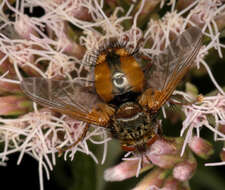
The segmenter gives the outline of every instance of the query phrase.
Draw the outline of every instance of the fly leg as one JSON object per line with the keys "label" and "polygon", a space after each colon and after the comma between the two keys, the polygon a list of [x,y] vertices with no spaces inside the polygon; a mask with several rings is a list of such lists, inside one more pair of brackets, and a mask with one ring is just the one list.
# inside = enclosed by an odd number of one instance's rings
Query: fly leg
{"label": "fly leg", "polygon": [[[98,120],[99,125],[103,127],[107,127],[108,121],[109,123],[110,118],[114,113],[114,109],[106,104],[98,104],[89,114],[88,116],[91,118],[95,117],[97,122]],[[78,144],[79,142],[83,140],[86,135],[86,134],[88,130],[89,126],[90,125],[86,124],[82,133],[78,139],[75,142],[68,146],[61,148],[58,149],[59,155],[60,157],[62,154],[62,153],[72,148]]]}
{"label": "fly leg", "polygon": [[86,135],[86,134],[88,130],[89,126],[90,125],[86,124],[82,133],[78,139],[70,145],[62,148],[58,148],[58,156],[60,157],[63,153],[64,152],[76,146],[79,142],[83,140]]}
{"label": "fly leg", "polygon": [[203,97],[203,94],[202,96],[201,94],[197,96],[195,100],[193,100],[190,102],[186,100],[182,97],[180,99],[176,98],[175,100],[170,98],[168,102],[170,103],[168,104],[175,105],[191,105],[202,101]]}
{"label": "fly leg", "polygon": [[143,107],[148,109],[152,114],[156,113],[160,107],[158,100],[157,102],[157,97],[161,92],[157,90],[154,90],[150,88],[148,89],[143,93],[139,99],[139,104],[143,106]]}
{"label": "fly leg", "polygon": [[110,106],[106,105],[108,104],[101,103],[97,105],[96,108],[93,109],[89,114],[90,117],[95,117],[98,122],[99,122],[100,126],[105,127],[106,127],[111,118],[111,117],[114,113],[115,109]]}

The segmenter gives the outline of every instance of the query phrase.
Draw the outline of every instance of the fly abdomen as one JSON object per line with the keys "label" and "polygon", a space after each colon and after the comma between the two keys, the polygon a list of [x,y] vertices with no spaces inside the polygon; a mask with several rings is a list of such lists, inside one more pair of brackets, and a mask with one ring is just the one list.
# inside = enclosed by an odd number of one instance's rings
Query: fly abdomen
{"label": "fly abdomen", "polygon": [[133,102],[129,102],[122,104],[116,112],[115,116],[112,121],[111,127],[111,131],[114,137],[117,138],[121,140],[127,140],[131,141],[133,140],[135,141],[141,139],[150,129],[150,119],[147,113],[144,112],[141,107],[137,103]]}

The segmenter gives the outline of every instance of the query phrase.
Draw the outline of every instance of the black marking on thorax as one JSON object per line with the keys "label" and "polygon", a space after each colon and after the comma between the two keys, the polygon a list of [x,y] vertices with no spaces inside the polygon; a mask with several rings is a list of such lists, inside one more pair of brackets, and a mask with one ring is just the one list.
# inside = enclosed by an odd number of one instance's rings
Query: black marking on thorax
{"label": "black marking on thorax", "polygon": [[112,72],[112,76],[114,72],[122,72],[120,68],[120,64],[121,64],[120,60],[120,56],[116,54],[113,52],[108,52],[106,58],[106,62],[107,60],[108,65],[110,68]]}
{"label": "black marking on thorax", "polygon": [[137,97],[141,94],[139,93],[138,93],[131,91],[130,91],[126,92],[126,93],[114,96],[114,98],[108,103],[118,106],[126,102],[136,102]]}

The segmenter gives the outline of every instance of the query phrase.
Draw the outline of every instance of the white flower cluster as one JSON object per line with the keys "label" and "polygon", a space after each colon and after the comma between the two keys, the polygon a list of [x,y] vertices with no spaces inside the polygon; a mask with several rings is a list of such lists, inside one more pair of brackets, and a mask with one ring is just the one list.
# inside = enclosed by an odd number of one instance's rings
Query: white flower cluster
{"label": "white flower cluster", "polygon": [[[116,8],[113,14],[108,18],[103,11],[104,0],[54,0],[50,1],[42,0],[15,0],[15,6],[11,5],[9,0],[1,0],[0,5],[0,65],[7,65],[15,70],[15,75],[12,77],[8,77],[11,71],[7,71],[1,76],[0,81],[11,83],[19,84],[22,78],[21,70],[27,74],[33,76],[40,76],[46,78],[67,78],[72,79],[71,70],[75,70],[78,77],[85,67],[82,62],[90,51],[97,49],[104,40],[113,37],[128,37],[129,43],[135,47],[139,40],[143,38],[145,44],[151,41],[153,42],[150,49],[140,48],[141,52],[154,55],[158,55],[165,46],[169,45],[170,41],[170,34],[177,35],[183,32],[188,25],[196,25],[202,27],[202,33],[210,39],[208,44],[202,47],[196,61],[197,66],[203,65],[208,72],[211,79],[218,91],[217,95],[209,97],[204,97],[201,102],[197,102],[194,104],[183,106],[183,108],[186,118],[183,123],[181,135],[184,135],[184,131],[187,131],[183,151],[184,152],[185,145],[190,141],[193,135],[194,128],[200,136],[200,127],[208,127],[215,135],[215,140],[225,140],[225,135],[218,130],[219,124],[225,124],[225,94],[222,88],[217,83],[203,57],[214,47],[222,59],[222,49],[225,45],[221,43],[219,39],[220,33],[219,19],[224,19],[225,6],[222,1],[216,0],[196,0],[187,7],[179,12],[175,10],[176,1],[170,0],[171,11],[159,20],[150,20],[148,24],[148,28],[143,35],[141,31],[137,26],[137,19],[141,14],[147,1],[142,0],[139,9],[133,18],[131,14],[134,9],[134,4],[131,4],[124,16],[118,17],[118,12],[125,12],[121,7]],[[68,146],[78,139],[86,125],[82,122],[76,121],[72,121],[63,115],[59,117],[48,109],[38,110],[34,103],[34,112],[26,114],[15,119],[10,119],[0,118],[0,141],[4,143],[4,149],[0,156],[3,165],[7,160],[7,156],[15,152],[21,152],[17,163],[20,163],[25,152],[39,161],[41,188],[43,190],[42,179],[42,167],[47,173],[55,163],[55,155],[60,147]],[[65,152],[65,159],[67,154],[72,160],[76,151],[80,151],[90,155],[97,162],[96,157],[88,150],[87,139],[96,144],[104,144],[105,149],[103,158],[103,162],[106,155],[108,137],[105,130],[100,128],[93,128],[76,147],[71,148]],[[78,39],[81,45],[73,41],[69,36],[68,23],[81,29],[84,35]],[[40,17],[28,17],[25,13],[25,8],[29,8],[31,13],[35,6],[39,6],[44,9],[44,14]],[[4,12],[5,7],[13,13],[14,21],[11,21]],[[121,23],[132,20],[132,27],[126,30]],[[194,99],[188,94],[181,91],[182,96],[190,102]],[[216,122],[210,124],[207,118],[210,114]],[[103,138],[99,141],[93,140],[95,136],[100,136]],[[165,5],[165,1],[161,1],[161,8]],[[45,66],[39,63],[45,63]],[[62,138],[60,134],[64,134]]]}

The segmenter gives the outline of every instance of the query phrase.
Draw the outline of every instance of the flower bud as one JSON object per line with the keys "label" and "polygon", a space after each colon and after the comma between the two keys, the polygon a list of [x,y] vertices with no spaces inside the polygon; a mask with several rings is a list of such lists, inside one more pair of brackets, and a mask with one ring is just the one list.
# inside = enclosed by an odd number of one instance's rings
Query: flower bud
{"label": "flower bud", "polygon": [[151,154],[150,159],[154,165],[158,166],[159,167],[168,169],[171,168],[177,163],[183,160],[182,156],[181,158],[180,155],[152,155]]}
{"label": "flower bud", "polygon": [[134,190],[144,190],[151,189],[151,187],[156,187],[154,186],[161,187],[164,181],[168,174],[168,170],[161,169],[159,168],[155,168],[140,181],[135,188],[131,189]]}
{"label": "flower bud", "polygon": [[186,181],[190,179],[192,177],[197,166],[196,161],[195,162],[191,162],[188,160],[189,161],[184,161],[179,163],[175,166],[173,170],[173,174],[174,178],[175,178],[180,181]]}
{"label": "flower bud", "polygon": [[[6,55],[2,52],[0,50],[0,60],[2,61],[0,65],[0,73],[3,74],[6,72],[8,72],[7,77],[13,79],[11,78],[16,78],[16,74],[14,69],[11,63],[10,62],[8,56],[6,59],[5,57]],[[4,61],[2,60],[5,59]]]}
{"label": "flower bud", "polygon": [[170,140],[167,141],[166,139],[162,139],[158,140],[154,143],[151,145],[150,150],[150,154],[158,155],[171,154],[175,154],[176,152],[176,147],[174,143],[174,141]]}
{"label": "flower bud", "polygon": [[0,82],[0,94],[9,93],[17,93],[15,94],[21,93],[21,90],[18,84],[12,83],[1,81]]}
{"label": "flower bud", "polygon": [[164,185],[163,184],[163,189],[168,190],[180,190],[180,182],[178,180],[173,178],[174,177],[170,177],[166,179]]}
{"label": "flower bud", "polygon": [[25,113],[31,110],[32,108],[32,102],[28,100],[23,96],[17,96],[13,95],[15,96],[10,96],[0,97],[0,105],[1,109],[0,110],[0,115],[8,115],[6,116],[13,115],[20,115]]}
{"label": "flower bud", "polygon": [[162,139],[158,140],[154,143],[152,145],[150,148],[150,149],[147,154],[153,164],[158,166],[162,168],[170,168],[174,166],[177,163],[183,160],[183,158],[178,155],[180,151],[180,143],[184,142],[182,141],[180,141],[179,138],[174,139]]}
{"label": "flower bud", "polygon": [[88,8],[85,7],[81,5],[83,3],[81,3],[71,11],[71,15],[80,20],[89,21],[93,20],[92,19],[92,17],[90,13],[89,12]]}
{"label": "flower bud", "polygon": [[214,151],[212,145],[207,141],[199,137],[195,136],[189,144],[189,148],[190,147],[192,151],[200,157],[204,159],[206,159],[214,153]]}
{"label": "flower bud", "polygon": [[225,134],[225,125],[219,125],[219,131],[224,134]]}
{"label": "flower bud", "polygon": [[35,30],[31,23],[31,19],[26,15],[20,15],[17,20],[16,20],[14,25],[15,29],[20,36],[25,39],[29,40],[31,39],[31,35],[38,36],[38,34]]}
{"label": "flower bud", "polygon": [[[138,164],[139,160],[126,160],[115,166],[106,170],[104,174],[104,179],[107,181],[121,181],[134,176],[136,175],[138,167]],[[153,165],[148,163],[149,164],[144,163],[143,170],[149,169],[149,168],[153,167]]]}
{"label": "flower bud", "polygon": [[223,31],[225,27],[225,22],[224,21],[225,17],[225,13],[222,14],[215,17],[215,21],[219,30],[219,31]]}

